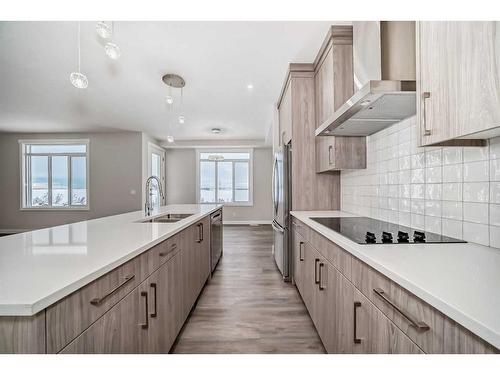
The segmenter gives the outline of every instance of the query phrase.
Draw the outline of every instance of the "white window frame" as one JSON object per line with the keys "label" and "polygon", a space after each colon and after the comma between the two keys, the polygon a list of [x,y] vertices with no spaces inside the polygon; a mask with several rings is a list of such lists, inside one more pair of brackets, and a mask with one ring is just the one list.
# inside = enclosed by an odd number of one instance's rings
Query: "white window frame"
{"label": "white window frame", "polygon": [[[20,211],[86,211],[90,210],[90,188],[89,171],[90,149],[90,143],[89,139],[18,139],[19,147],[20,159],[20,187],[21,191],[20,198]],[[87,194],[86,205],[60,206],[28,206],[26,192],[27,192],[25,146],[34,144],[49,145],[63,145],[86,144],[86,151],[85,155],[86,159],[86,192]],[[74,153],[63,153],[55,155],[66,156],[74,156]],[[71,177],[68,174],[68,187],[70,191]],[[68,191],[68,199],[70,199],[70,194]],[[51,178],[49,173],[49,182]],[[53,154],[47,153],[48,156]]]}
{"label": "white window frame", "polygon": [[[231,149],[209,148],[200,148],[196,150],[196,199],[198,204],[223,204],[226,206],[253,206],[253,187],[254,183],[253,178],[253,148],[245,149]],[[249,153],[249,202],[241,202],[221,203],[217,202],[213,203],[200,202],[200,153]],[[234,163],[233,165],[233,192],[234,190]],[[218,182],[216,178],[216,191],[217,189]],[[237,159],[232,159],[229,161],[237,161]]]}

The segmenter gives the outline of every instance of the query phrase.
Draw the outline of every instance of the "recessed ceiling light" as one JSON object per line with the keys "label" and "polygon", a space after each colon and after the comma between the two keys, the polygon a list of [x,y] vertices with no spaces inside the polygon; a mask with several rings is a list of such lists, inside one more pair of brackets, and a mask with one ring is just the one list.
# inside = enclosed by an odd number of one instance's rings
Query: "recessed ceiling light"
{"label": "recessed ceiling light", "polygon": [[252,85],[254,84],[248,84],[247,87],[247,89],[252,90],[254,86]]}
{"label": "recessed ceiling light", "polygon": [[169,143],[173,143],[174,141],[174,137],[169,135],[168,137],[167,135],[167,140]]}
{"label": "recessed ceiling light", "polygon": [[178,118],[178,120],[180,124],[184,124],[185,122],[185,117],[182,115],[181,114]]}
{"label": "recessed ceiling light", "polygon": [[213,134],[220,134],[222,131],[222,129],[220,128],[212,128],[211,131]]}

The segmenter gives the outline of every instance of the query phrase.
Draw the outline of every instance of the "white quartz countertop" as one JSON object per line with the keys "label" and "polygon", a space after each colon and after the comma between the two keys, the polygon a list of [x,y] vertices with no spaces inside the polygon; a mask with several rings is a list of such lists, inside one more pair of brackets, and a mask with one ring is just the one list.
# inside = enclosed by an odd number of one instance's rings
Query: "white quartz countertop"
{"label": "white quartz countertop", "polygon": [[380,272],[494,346],[500,349],[500,250],[471,243],[437,244],[418,244],[364,245],[356,243],[336,232],[312,220],[313,217],[349,217],[360,216],[337,211],[292,211],[292,215],[316,231],[337,244],[356,257]]}
{"label": "white quartz countertop", "polygon": [[168,213],[188,213],[193,215],[175,223],[137,223],[146,218],[143,211],[138,211],[7,236],[0,238],[0,316],[28,316],[33,315],[152,247],[218,209],[221,205],[193,205],[166,205],[152,212],[151,218]]}

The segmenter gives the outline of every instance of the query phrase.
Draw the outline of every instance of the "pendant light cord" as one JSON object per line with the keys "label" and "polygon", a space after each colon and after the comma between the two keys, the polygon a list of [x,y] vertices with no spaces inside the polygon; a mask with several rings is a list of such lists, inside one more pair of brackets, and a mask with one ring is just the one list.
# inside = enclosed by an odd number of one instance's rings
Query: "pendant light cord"
{"label": "pendant light cord", "polygon": [[78,72],[81,73],[81,40],[80,21],[78,21]]}

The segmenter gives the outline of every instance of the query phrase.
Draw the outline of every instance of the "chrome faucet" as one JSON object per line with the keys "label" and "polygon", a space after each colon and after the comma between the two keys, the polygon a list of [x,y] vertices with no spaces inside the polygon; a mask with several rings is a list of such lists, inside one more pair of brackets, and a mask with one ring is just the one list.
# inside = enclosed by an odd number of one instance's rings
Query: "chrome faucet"
{"label": "chrome faucet", "polygon": [[146,182],[145,201],[145,213],[146,217],[151,215],[152,208],[153,210],[151,199],[152,196],[151,183],[152,180],[156,180],[159,192],[162,199],[165,197],[163,191],[161,183],[158,177],[154,176],[150,176],[147,180]]}

